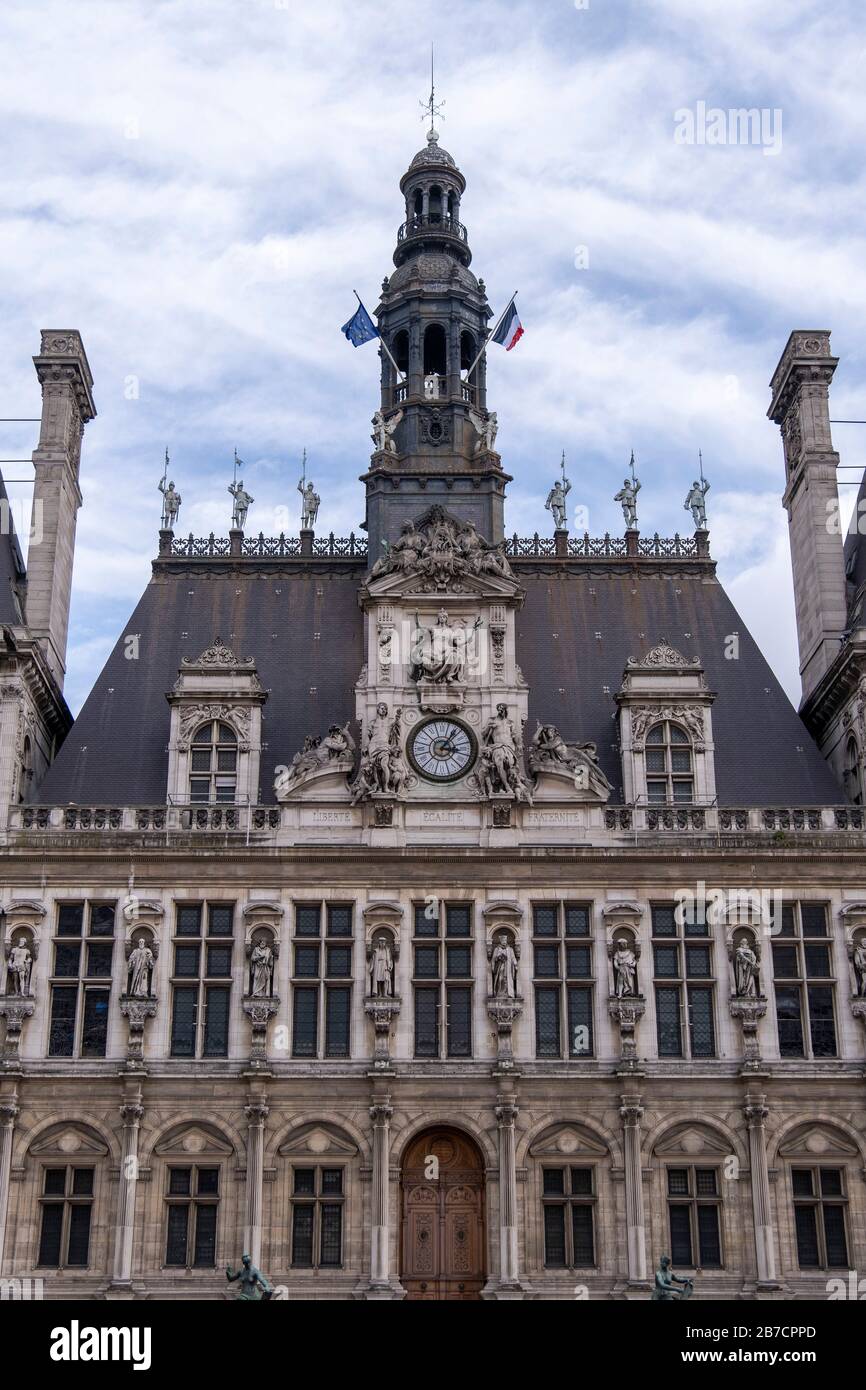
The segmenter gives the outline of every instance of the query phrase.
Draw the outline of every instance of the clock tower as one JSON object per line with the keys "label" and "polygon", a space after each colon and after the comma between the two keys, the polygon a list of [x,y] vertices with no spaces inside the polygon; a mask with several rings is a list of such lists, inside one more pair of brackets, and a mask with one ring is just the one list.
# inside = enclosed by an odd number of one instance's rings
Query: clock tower
{"label": "clock tower", "polygon": [[483,540],[497,544],[504,537],[503,508],[507,478],[495,448],[496,416],[487,408],[485,342],[492,313],[483,283],[470,268],[472,258],[467,231],[461,219],[465,178],[431,126],[424,148],[415,155],[400,183],[404,204],[394,257],[395,270],[383,283],[380,303],[375,311],[383,344],[380,407],[374,419],[374,448],[369,469],[362,478],[366,488],[366,521],[372,565],[399,535],[404,522],[417,519],[439,503],[460,521],[473,523]]}

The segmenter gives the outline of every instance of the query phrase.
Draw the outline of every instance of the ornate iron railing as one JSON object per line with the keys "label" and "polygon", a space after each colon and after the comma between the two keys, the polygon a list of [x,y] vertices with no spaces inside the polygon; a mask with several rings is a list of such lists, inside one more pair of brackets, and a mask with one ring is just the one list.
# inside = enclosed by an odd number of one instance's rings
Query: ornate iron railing
{"label": "ornate iron railing", "polygon": [[367,538],[352,533],[347,537],[338,537],[331,533],[326,536],[313,538],[309,550],[305,550],[302,539],[298,536],[288,536],[281,532],[278,536],[259,535],[242,538],[238,552],[233,552],[230,538],[216,538],[212,533],[208,538],[185,537],[172,539],[170,554],[172,558],[230,558],[234,553],[246,558],[289,558],[310,555],[327,558],[365,558],[368,550]]}
{"label": "ornate iron railing", "polygon": [[437,235],[441,234],[453,236],[464,242],[468,242],[468,234],[465,226],[456,219],[448,215],[417,215],[402,224],[398,229],[397,237],[398,243],[416,236],[423,236],[432,232]]}
{"label": "ornate iron railing", "polygon": [[191,532],[188,537],[172,539],[171,548],[171,555],[192,558],[207,558],[228,556],[230,552],[230,540],[226,538],[216,538],[212,532],[207,538],[196,538]]}

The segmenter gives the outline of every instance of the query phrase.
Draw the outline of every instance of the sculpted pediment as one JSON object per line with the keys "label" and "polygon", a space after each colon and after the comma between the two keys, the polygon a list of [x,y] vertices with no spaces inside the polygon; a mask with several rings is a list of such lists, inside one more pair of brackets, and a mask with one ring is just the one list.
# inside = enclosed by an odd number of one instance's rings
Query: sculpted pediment
{"label": "sculpted pediment", "polygon": [[357,1145],[334,1126],[325,1124],[313,1123],[292,1134],[278,1149],[281,1156],[292,1155],[312,1159],[325,1157],[343,1159],[355,1156],[358,1152]]}
{"label": "sculpted pediment", "polygon": [[447,592],[509,598],[522,593],[505,554],[505,543],[493,544],[479,535],[473,523],[459,520],[440,506],[431,506],[417,521],[406,520],[398,538],[389,545],[373,566],[367,586],[368,593],[374,597],[419,596]]}
{"label": "sculpted pediment", "polygon": [[524,591],[515,579],[489,574],[476,575],[469,573],[459,574],[441,584],[417,573],[393,573],[383,577],[369,580],[365,588],[370,600],[392,600],[422,603],[429,600],[431,594],[445,593],[457,594],[464,597],[501,602],[512,602],[516,599],[522,602]]}
{"label": "sculpted pediment", "polygon": [[158,1155],[172,1154],[193,1157],[200,1154],[229,1156],[233,1151],[232,1147],[225,1138],[209,1127],[193,1123],[174,1130],[156,1144],[155,1151]]}
{"label": "sculpted pediment", "polygon": [[596,1138],[587,1131],[572,1124],[565,1123],[545,1132],[530,1148],[530,1153],[534,1157],[567,1159],[573,1155],[595,1155],[601,1157],[607,1153],[606,1147]]}
{"label": "sculpted pediment", "polygon": [[31,1146],[30,1153],[36,1157],[73,1158],[95,1158],[109,1154],[108,1145],[89,1127],[73,1123],[56,1125]]}
{"label": "sculpted pediment", "polygon": [[728,1154],[731,1147],[721,1137],[710,1131],[695,1126],[687,1125],[668,1133],[655,1145],[655,1154],[662,1156],[683,1156],[711,1159],[717,1159]]}
{"label": "sculpted pediment", "polygon": [[858,1150],[854,1143],[840,1131],[828,1125],[806,1125],[800,1127],[787,1137],[780,1146],[779,1153],[781,1157],[813,1157],[819,1159],[825,1156],[840,1155],[853,1158],[858,1156]]}

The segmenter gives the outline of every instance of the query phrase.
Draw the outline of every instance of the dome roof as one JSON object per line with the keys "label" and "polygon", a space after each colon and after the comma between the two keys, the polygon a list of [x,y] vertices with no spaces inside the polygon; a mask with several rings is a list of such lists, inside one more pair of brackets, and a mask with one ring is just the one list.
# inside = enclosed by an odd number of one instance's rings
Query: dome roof
{"label": "dome roof", "polygon": [[457,170],[456,162],[451,155],[438,144],[439,138],[438,133],[432,128],[428,133],[426,148],[419,151],[412,160],[409,166],[409,172],[420,167],[429,166],[445,167]]}

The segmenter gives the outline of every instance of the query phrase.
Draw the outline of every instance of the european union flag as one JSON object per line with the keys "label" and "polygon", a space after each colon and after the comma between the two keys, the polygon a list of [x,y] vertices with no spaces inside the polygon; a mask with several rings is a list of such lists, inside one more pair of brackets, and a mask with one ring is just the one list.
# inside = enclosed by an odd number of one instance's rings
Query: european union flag
{"label": "european union flag", "polygon": [[351,344],[357,347],[379,336],[379,332],[363,304],[359,299],[359,307],[347,323],[343,325],[341,330]]}

